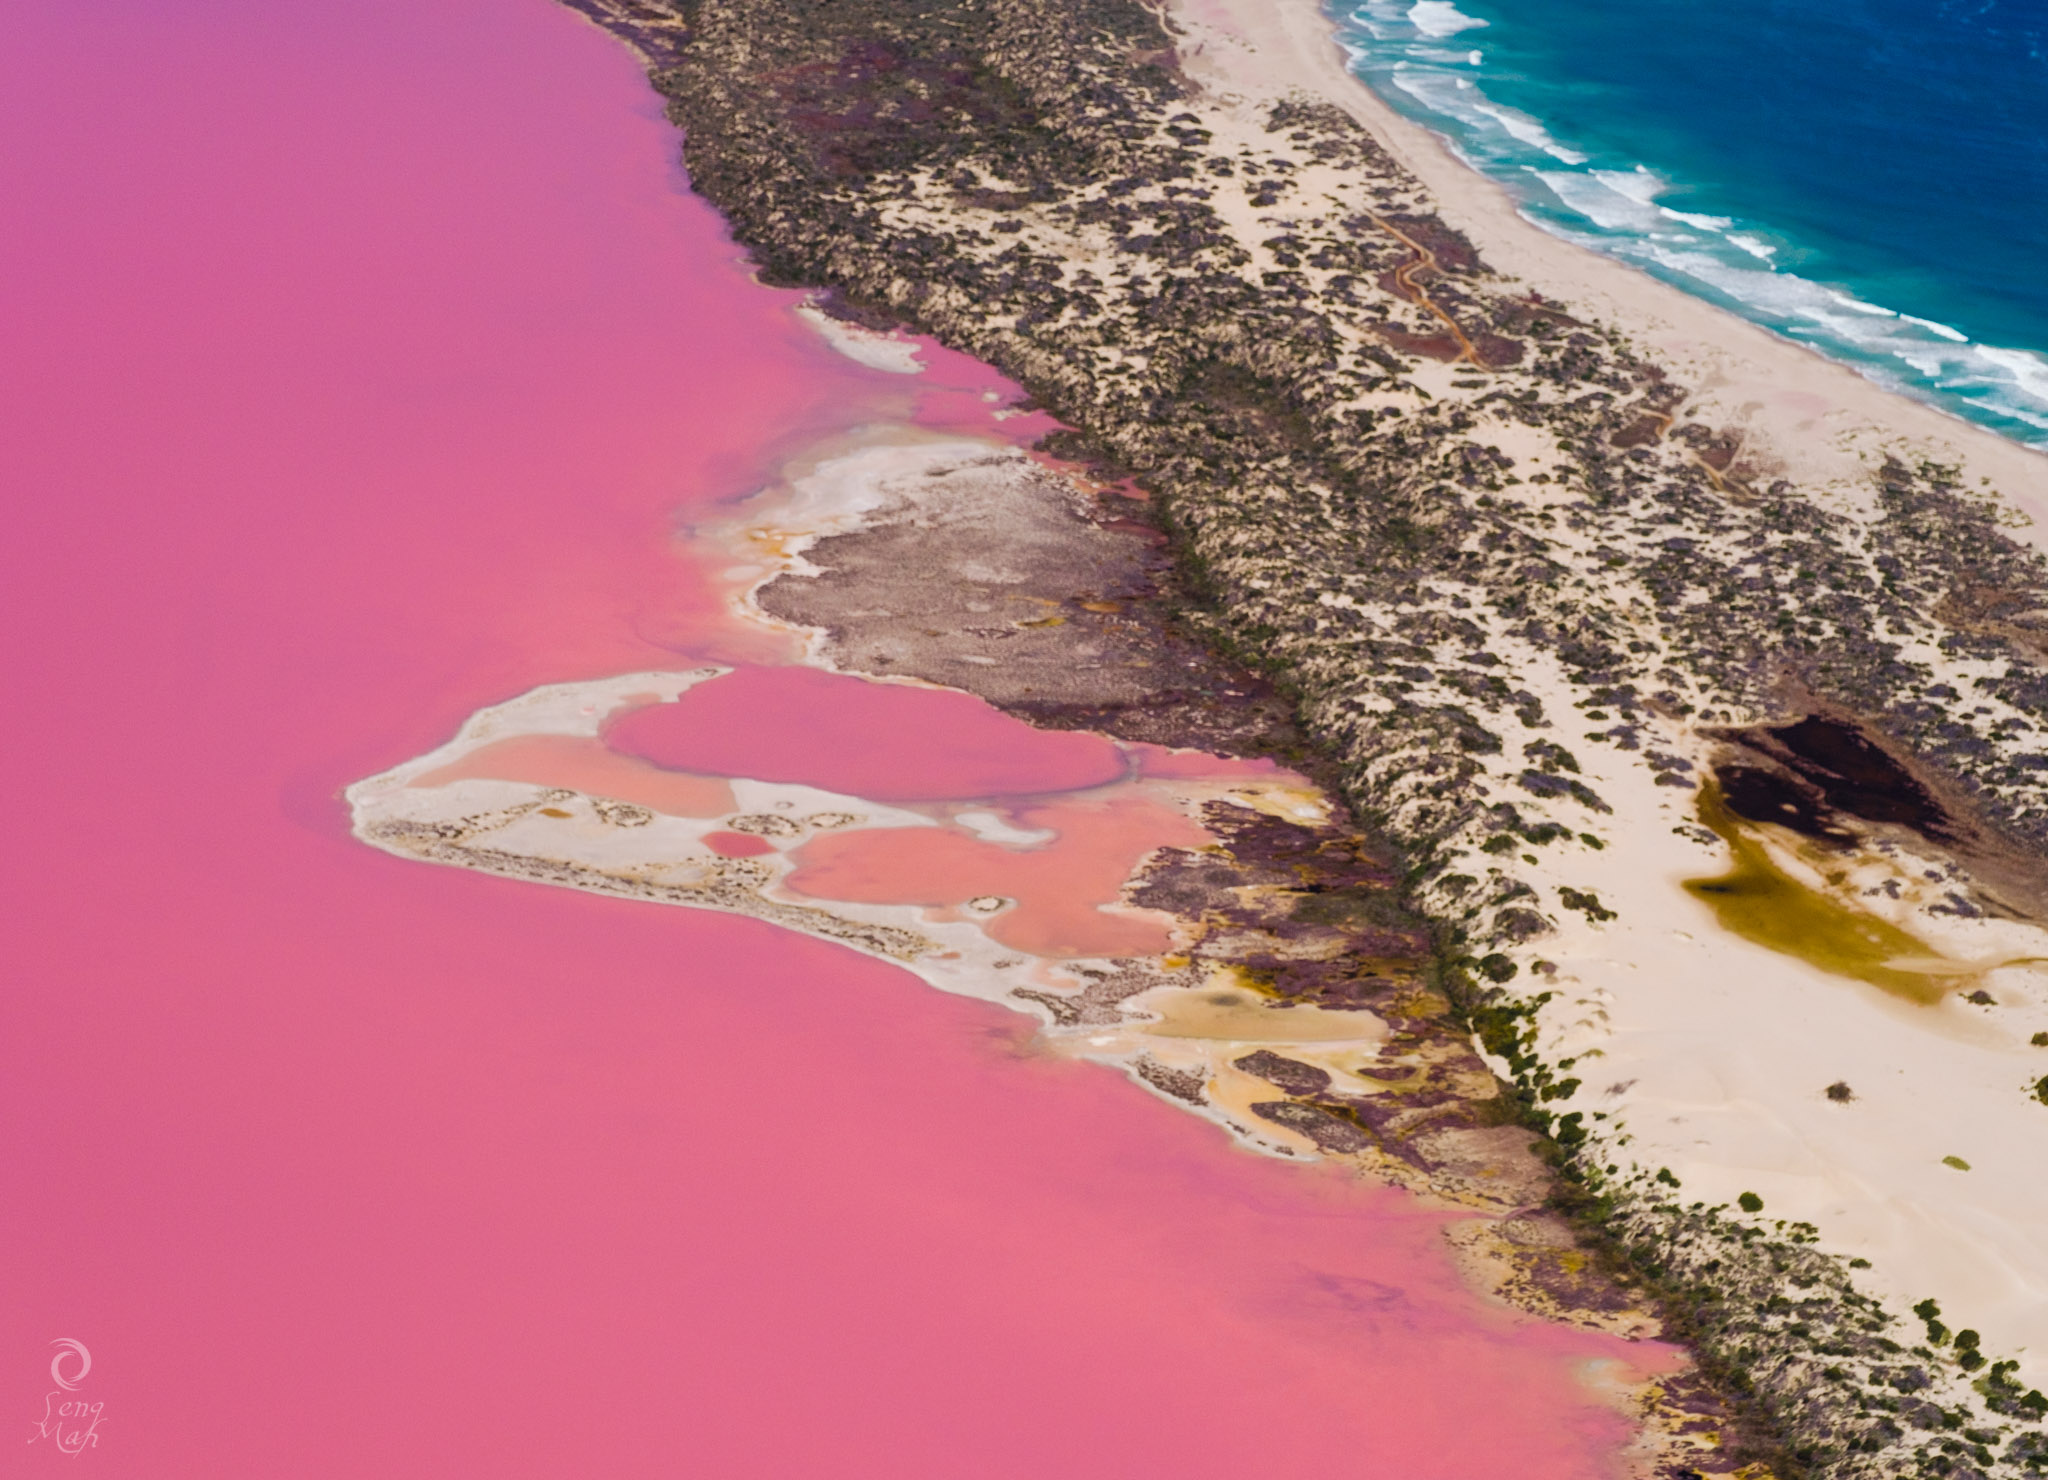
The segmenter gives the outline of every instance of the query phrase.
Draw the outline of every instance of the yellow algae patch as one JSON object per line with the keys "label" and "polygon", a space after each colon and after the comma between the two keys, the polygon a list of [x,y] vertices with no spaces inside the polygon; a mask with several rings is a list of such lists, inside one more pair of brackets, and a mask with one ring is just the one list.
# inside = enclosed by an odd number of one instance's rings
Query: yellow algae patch
{"label": "yellow algae patch", "polygon": [[1702,822],[1729,844],[1734,864],[1725,874],[1685,881],[1683,888],[1712,908],[1721,926],[1730,933],[1833,974],[1861,981],[1920,1004],[1938,1003],[1953,980],[1982,971],[1982,966],[1952,961],[1907,931],[1797,879],[1780,867],[1755,831],[1736,818],[1711,785],[1701,789],[1698,812]]}
{"label": "yellow algae patch", "polygon": [[1328,821],[1329,805],[1322,793],[1307,782],[1276,781],[1234,786],[1228,790],[1232,798],[1252,811],[1297,824],[1314,824]]}
{"label": "yellow algae patch", "polygon": [[1307,1005],[1281,1007],[1255,992],[1231,983],[1227,977],[1214,984],[1191,988],[1161,988],[1134,1000],[1133,1005],[1158,1014],[1160,1021],[1135,1025],[1146,1036],[1262,1044],[1376,1042],[1387,1036],[1382,1019],[1367,1011],[1335,1011]]}

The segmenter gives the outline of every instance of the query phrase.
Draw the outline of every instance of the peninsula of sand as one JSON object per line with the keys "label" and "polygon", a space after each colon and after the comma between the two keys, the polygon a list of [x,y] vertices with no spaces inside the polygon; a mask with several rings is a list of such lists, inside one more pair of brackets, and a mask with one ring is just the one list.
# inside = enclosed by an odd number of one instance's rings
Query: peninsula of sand
{"label": "peninsula of sand", "polygon": [[[2048,1139],[2048,691],[2048,461],[1531,226],[1502,194],[1355,82],[1312,3],[1193,0],[1156,12],[1129,0],[851,0],[799,12],[770,0],[571,0],[641,54],[683,135],[687,167],[770,282],[819,290],[814,313],[844,349],[884,369],[916,369],[911,330],[998,367],[1058,423],[1033,452],[886,436],[819,451],[720,535],[741,578],[732,599],[828,669],[971,694],[1035,728],[1117,747],[1104,772],[1011,807],[964,788],[940,802],[699,776],[616,737],[726,681],[720,668],[549,690],[480,716],[449,748],[355,788],[358,833],[395,852],[580,887],[753,913],[906,963],[937,985],[1007,1002],[1269,1153],[1338,1159],[1487,1217],[1461,1233],[1476,1277],[1521,1305],[1632,1337],[1661,1330],[1698,1359],[1651,1404],[1667,1473],[2014,1476],[2048,1468],[2048,1187],[2032,1172]],[[1033,868],[1073,789],[1111,787],[1130,824],[1085,887]],[[931,833],[928,875],[887,893],[818,860],[876,858],[875,829]]]}

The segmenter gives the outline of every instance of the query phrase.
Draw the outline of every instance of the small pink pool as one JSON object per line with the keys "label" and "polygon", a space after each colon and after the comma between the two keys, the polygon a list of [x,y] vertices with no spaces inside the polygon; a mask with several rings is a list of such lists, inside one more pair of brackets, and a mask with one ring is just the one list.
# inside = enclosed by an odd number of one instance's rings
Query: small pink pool
{"label": "small pink pool", "polygon": [[1116,781],[1132,767],[1113,741],[1088,733],[1037,730],[966,694],[905,683],[875,681],[802,667],[745,667],[685,691],[677,700],[632,710],[607,726],[604,739],[613,750],[678,771],[804,784],[878,801],[896,802],[1001,797],[1073,790]]}

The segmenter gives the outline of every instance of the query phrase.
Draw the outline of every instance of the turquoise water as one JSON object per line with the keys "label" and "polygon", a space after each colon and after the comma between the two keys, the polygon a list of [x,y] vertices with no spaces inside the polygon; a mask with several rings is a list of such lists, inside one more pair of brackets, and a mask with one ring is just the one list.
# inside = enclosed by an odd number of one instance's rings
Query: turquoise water
{"label": "turquoise water", "polygon": [[1623,259],[1896,387],[2027,443],[2048,443],[2048,0],[1554,0],[1337,0],[1331,9],[1358,75],[1394,107],[1446,137],[1465,160],[1507,186],[1528,216],[1559,234]]}

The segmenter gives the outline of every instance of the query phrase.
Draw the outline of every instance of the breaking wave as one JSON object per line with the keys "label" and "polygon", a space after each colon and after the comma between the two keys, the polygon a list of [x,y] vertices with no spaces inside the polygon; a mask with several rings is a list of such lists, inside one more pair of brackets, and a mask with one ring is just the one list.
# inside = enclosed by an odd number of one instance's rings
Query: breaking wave
{"label": "breaking wave", "polygon": [[1921,304],[1917,315],[1872,300],[1885,291],[1794,271],[1822,255],[1766,221],[1681,209],[1666,199],[1694,194],[1650,165],[1581,139],[1560,138],[1556,125],[1503,101],[1502,95],[1541,93],[1526,75],[1493,63],[1477,45],[1506,34],[1505,24],[1470,16],[1446,0],[1364,0],[1333,12],[1355,74],[1396,108],[1444,137],[1462,159],[1508,188],[1526,217],[1561,236],[1625,261],[1855,368],[1872,379],[2022,441],[2048,448],[2048,356],[2026,345],[1984,343]]}

